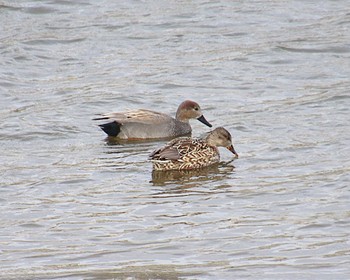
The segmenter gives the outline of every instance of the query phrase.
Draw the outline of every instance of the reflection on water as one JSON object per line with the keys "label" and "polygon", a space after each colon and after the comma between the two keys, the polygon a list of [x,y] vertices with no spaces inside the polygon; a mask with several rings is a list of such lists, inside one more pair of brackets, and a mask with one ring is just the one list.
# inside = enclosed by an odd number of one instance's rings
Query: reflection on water
{"label": "reflection on water", "polygon": [[229,164],[233,161],[228,162],[230,163],[222,163],[211,166],[205,168],[192,170],[187,170],[159,171],[152,171],[152,178],[151,183],[156,186],[175,185],[179,187],[179,189],[185,189],[190,188],[196,186],[200,186],[207,181],[211,181],[212,182],[217,181],[219,182],[231,175],[234,169],[234,166]]}
{"label": "reflection on water", "polygon": [[[141,144],[153,143],[157,143],[157,142],[161,143],[166,142],[172,139],[172,138],[153,139],[130,139],[132,140],[121,139],[117,137],[107,137],[105,140],[108,145],[119,145],[117,144],[124,145],[131,145],[140,146],[138,145],[144,146]],[[188,136],[192,136],[190,135],[185,135]]]}

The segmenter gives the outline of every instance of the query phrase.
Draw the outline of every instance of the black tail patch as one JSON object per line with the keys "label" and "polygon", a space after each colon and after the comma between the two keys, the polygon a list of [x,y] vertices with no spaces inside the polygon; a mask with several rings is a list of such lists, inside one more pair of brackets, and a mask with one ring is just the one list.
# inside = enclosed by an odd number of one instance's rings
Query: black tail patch
{"label": "black tail patch", "polygon": [[120,132],[120,130],[121,124],[115,121],[108,123],[100,125],[99,125],[102,130],[109,136],[113,136],[113,137],[117,136]]}

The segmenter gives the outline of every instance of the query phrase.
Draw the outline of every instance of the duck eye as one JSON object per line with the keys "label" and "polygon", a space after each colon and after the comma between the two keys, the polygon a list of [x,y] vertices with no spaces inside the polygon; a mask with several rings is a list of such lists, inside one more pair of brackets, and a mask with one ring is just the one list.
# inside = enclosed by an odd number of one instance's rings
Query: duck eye
{"label": "duck eye", "polygon": [[198,111],[200,109],[197,107],[195,107],[194,110]]}

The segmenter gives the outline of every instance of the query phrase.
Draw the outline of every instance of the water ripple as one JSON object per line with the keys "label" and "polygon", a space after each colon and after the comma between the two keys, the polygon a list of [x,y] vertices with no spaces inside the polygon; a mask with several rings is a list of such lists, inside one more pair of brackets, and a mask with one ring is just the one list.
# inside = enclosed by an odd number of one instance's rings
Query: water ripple
{"label": "water ripple", "polygon": [[[347,279],[349,274],[349,155],[349,45],[347,1],[321,1],[316,5],[306,1],[264,1],[248,2],[172,1],[78,1],[50,0],[45,2],[26,0],[1,4],[0,112],[1,146],[0,161],[1,279],[108,279],[113,278],[158,279]],[[137,108],[148,108],[174,115],[178,104],[187,98],[199,101],[207,118],[216,126],[225,126],[232,134],[241,158],[234,160],[223,150],[220,164],[201,170],[178,172],[152,172],[152,165],[147,159],[149,153],[166,141],[125,142],[108,139],[92,119],[95,114]],[[194,119],[191,123],[195,137],[209,130]]]}

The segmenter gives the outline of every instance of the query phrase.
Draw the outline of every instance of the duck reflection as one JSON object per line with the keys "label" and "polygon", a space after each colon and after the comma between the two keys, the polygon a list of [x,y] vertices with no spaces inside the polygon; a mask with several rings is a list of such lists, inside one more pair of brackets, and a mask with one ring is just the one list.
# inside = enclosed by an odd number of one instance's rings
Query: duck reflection
{"label": "duck reflection", "polygon": [[188,170],[181,170],[159,171],[153,170],[151,183],[155,186],[161,186],[173,184],[182,185],[183,187],[184,183],[187,187],[192,187],[197,185],[201,185],[205,182],[210,181],[210,182],[217,181],[221,181],[229,176],[233,171],[235,167],[232,164],[233,160],[227,162],[223,162],[204,168],[200,169]]}
{"label": "duck reflection", "polygon": [[[119,138],[117,137],[111,137],[109,136],[104,139],[107,145],[113,146],[114,145],[126,145],[131,144],[129,145],[138,144],[153,144],[158,142],[160,143],[164,143],[173,139],[174,138],[170,138],[150,139],[127,139],[129,140]],[[187,134],[186,136],[191,136],[191,134]]]}

